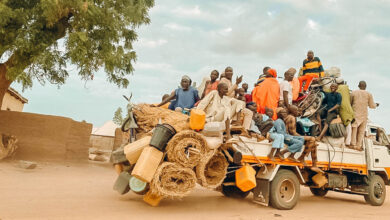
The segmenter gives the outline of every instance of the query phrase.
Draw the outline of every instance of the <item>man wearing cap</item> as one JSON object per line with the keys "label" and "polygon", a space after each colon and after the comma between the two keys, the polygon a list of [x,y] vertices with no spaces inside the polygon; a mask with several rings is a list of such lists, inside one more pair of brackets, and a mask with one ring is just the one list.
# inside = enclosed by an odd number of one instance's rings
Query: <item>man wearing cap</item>
{"label": "man wearing cap", "polygon": [[292,87],[290,83],[293,79],[295,72],[296,74],[296,69],[292,68],[289,68],[284,74],[284,79],[280,84],[280,97],[279,106],[283,106],[287,108],[288,109],[292,103],[293,98]]}
{"label": "man wearing cap", "polygon": [[355,115],[355,120],[352,126],[352,138],[351,143],[352,147],[358,150],[362,150],[362,145],[364,134],[366,128],[368,117],[368,107],[374,109],[380,105],[374,102],[372,94],[365,90],[367,85],[365,81],[360,81],[358,86],[360,90],[354,90],[351,94],[351,102]]}
{"label": "man wearing cap", "polygon": [[304,60],[302,70],[303,68],[303,76],[299,77],[300,85],[301,90],[304,82],[305,82],[305,87],[304,85],[303,91],[306,91],[309,87],[314,77],[315,78],[324,77],[324,70],[321,62],[319,58],[318,57],[314,57],[314,52],[310,50],[309,50],[307,54],[307,59]]}
{"label": "man wearing cap", "polygon": [[195,104],[199,99],[198,92],[197,90],[190,86],[191,80],[187,75],[184,75],[181,80],[181,88],[176,89],[173,93],[159,104],[156,106],[159,107],[167,103],[172,100],[176,99],[176,101],[173,107],[175,110],[180,112],[186,108],[189,109],[193,108]]}
{"label": "man wearing cap", "polygon": [[266,73],[266,77],[263,82],[254,89],[253,96],[253,100],[257,105],[257,111],[262,114],[265,114],[265,109],[266,107],[271,108],[274,112],[272,119],[275,120],[277,119],[276,110],[278,106],[278,104],[280,96],[280,88],[279,83],[276,78],[277,77],[277,73],[275,69],[268,69]]}

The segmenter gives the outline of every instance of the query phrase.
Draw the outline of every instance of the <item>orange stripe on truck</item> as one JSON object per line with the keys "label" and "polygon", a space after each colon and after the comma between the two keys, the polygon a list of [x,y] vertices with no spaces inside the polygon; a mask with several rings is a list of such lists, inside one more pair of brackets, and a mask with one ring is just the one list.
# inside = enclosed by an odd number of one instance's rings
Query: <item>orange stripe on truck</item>
{"label": "orange stripe on truck", "polygon": [[[302,169],[305,167],[300,163],[294,162],[286,159],[282,160],[275,158],[275,162],[274,162],[267,157],[257,157],[247,155],[243,155],[242,158],[242,162],[251,163],[258,163],[258,160],[265,164],[277,164],[291,166],[297,166]],[[331,162],[331,164],[330,168],[333,169],[346,169],[355,171],[359,173],[360,174],[366,175],[367,173],[367,166],[364,164],[355,164],[345,163]],[[316,165],[324,170],[328,170],[329,164],[329,162],[325,161],[318,161]],[[312,165],[312,161],[307,160],[306,162],[308,166]],[[389,177],[390,175],[390,166],[389,168],[385,168],[388,173]]]}

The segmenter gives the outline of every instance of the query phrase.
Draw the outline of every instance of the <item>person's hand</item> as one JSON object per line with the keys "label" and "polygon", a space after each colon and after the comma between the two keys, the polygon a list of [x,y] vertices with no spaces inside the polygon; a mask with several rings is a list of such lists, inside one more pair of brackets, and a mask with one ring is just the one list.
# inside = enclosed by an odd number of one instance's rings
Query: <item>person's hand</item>
{"label": "person's hand", "polygon": [[328,110],[327,113],[331,113],[331,110]]}
{"label": "person's hand", "polygon": [[154,104],[151,104],[150,107],[158,107]]}
{"label": "person's hand", "polygon": [[380,104],[378,103],[376,103],[376,105],[378,108]]}
{"label": "person's hand", "polygon": [[236,85],[239,85],[242,81],[243,77],[241,74],[241,76],[236,78]]}

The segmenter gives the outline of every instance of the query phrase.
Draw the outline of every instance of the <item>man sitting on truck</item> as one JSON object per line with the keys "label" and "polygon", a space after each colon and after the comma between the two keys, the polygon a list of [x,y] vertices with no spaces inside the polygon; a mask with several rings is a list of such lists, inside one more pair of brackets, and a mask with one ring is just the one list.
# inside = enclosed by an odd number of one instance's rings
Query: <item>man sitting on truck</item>
{"label": "man sitting on truck", "polygon": [[246,130],[249,130],[253,114],[250,110],[245,108],[245,102],[232,98],[228,97],[228,86],[224,83],[219,83],[216,90],[211,91],[206,97],[199,102],[197,109],[205,111],[206,115],[206,121],[211,122],[225,122],[226,128],[226,132],[228,136],[228,139],[230,139],[230,123],[233,118],[237,118],[237,121],[241,121],[240,117],[242,117],[240,113],[246,109],[249,113],[244,115],[243,126]]}
{"label": "man sitting on truck", "polygon": [[[338,86],[338,84],[334,83],[332,83],[330,87],[331,91],[332,92],[325,92],[325,97],[323,101],[323,103],[325,106],[319,114],[317,114],[317,118],[320,123],[321,121],[321,118],[326,120],[323,128],[319,130],[321,130],[321,131],[320,135],[316,138],[317,141],[321,141],[321,140],[326,133],[328,129],[330,124],[333,120],[337,118],[337,116],[339,113],[339,109],[342,101],[342,97],[340,93],[337,92]],[[321,122],[320,124],[321,127]]]}
{"label": "man sitting on truck", "polygon": [[280,152],[283,155],[289,151],[291,153],[287,159],[289,159],[295,162],[300,162],[294,157],[297,152],[300,152],[304,143],[304,138],[300,136],[293,136],[287,133],[286,126],[283,120],[284,119],[288,116],[288,113],[286,109],[283,108],[279,110],[278,115],[278,119],[274,121],[274,127],[277,133],[285,135],[284,136],[284,143],[287,144],[288,148]]}
{"label": "man sitting on truck", "polygon": [[300,89],[302,89],[303,84],[305,81],[305,85],[302,91],[306,91],[309,87],[311,83],[314,78],[319,78],[324,76],[324,70],[321,62],[319,58],[318,57],[314,57],[314,52],[310,50],[309,50],[307,54],[307,59],[304,60],[302,70],[303,68],[303,76],[299,76],[300,85]]}
{"label": "man sitting on truck", "polygon": [[[159,104],[156,106],[158,107],[162,106],[171,101],[175,99],[176,99],[176,101],[173,107],[176,111],[182,112],[185,108],[190,109],[194,107],[195,103],[199,100],[198,91],[192,87],[191,86],[191,80],[188,76],[184,75],[181,80],[181,88],[176,89],[173,93]],[[156,105],[151,105],[154,106]]]}
{"label": "man sitting on truck", "polygon": [[272,148],[268,156],[272,161],[275,161],[275,157],[283,159],[283,157],[280,153],[280,151],[284,146],[284,135],[277,133],[276,132],[273,126],[273,120],[271,119],[274,113],[272,109],[268,108],[266,108],[266,114],[262,115],[262,114],[257,113],[257,108],[256,103],[248,103],[247,108],[254,112],[253,118],[251,126],[250,131],[252,131],[263,136],[263,140],[267,135],[270,142],[272,141]]}
{"label": "man sitting on truck", "polygon": [[312,162],[312,166],[311,169],[316,172],[322,172],[317,166],[317,146],[316,140],[314,137],[308,136],[301,136],[296,130],[296,118],[300,115],[298,107],[294,105],[291,105],[289,109],[289,113],[287,117],[284,118],[284,123],[285,121],[287,131],[290,135],[303,137],[305,142],[305,146],[304,150],[301,155],[298,159],[304,166],[308,166],[307,165],[304,159],[311,151]]}

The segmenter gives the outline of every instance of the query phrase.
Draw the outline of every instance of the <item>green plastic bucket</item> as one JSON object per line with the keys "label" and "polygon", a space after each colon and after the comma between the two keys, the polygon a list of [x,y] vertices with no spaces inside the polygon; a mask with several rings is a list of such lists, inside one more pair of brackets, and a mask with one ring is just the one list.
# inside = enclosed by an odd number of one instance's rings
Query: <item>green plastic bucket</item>
{"label": "green plastic bucket", "polygon": [[167,124],[158,124],[155,128],[153,132],[152,139],[151,137],[150,145],[160,150],[160,151],[164,151],[166,146],[169,141],[176,133],[176,131],[171,125]]}
{"label": "green plastic bucket", "polygon": [[146,193],[149,189],[149,184],[133,176],[132,175],[129,181],[129,186],[132,191],[137,194],[142,195],[146,194]]}

